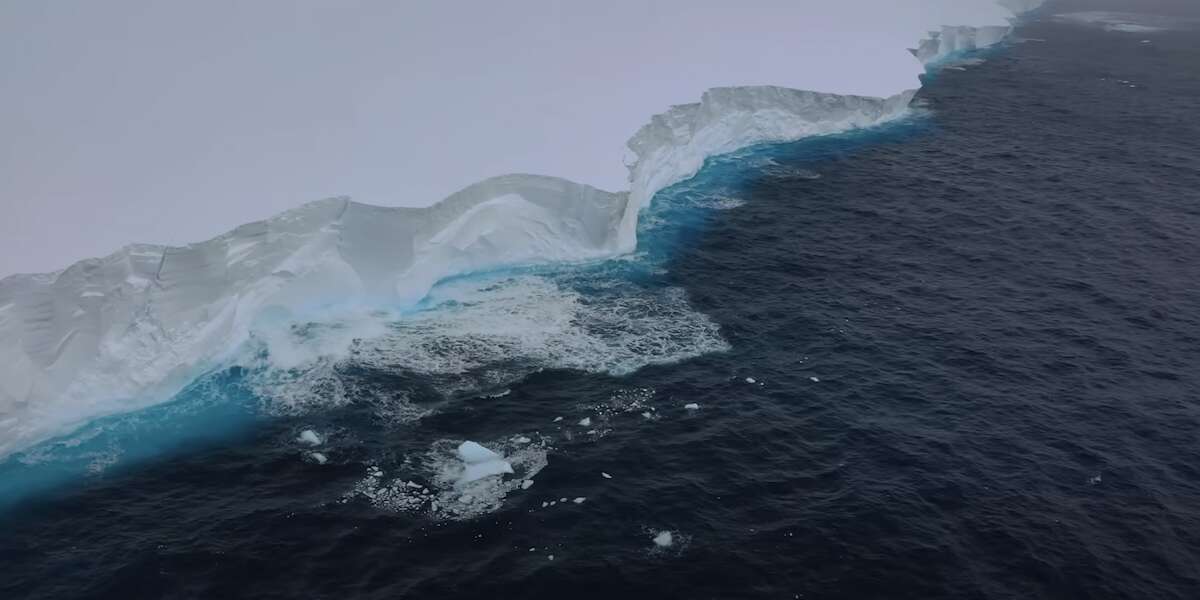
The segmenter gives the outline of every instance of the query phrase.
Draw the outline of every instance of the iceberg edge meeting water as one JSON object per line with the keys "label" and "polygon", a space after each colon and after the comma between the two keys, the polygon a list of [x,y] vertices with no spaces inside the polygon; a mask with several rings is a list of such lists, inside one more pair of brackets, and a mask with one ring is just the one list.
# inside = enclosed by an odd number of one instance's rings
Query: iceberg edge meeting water
{"label": "iceberg edge meeting water", "polygon": [[[484,180],[426,208],[388,208],[334,198],[310,203],[263,221],[245,224],[211,240],[182,247],[132,244],[107,257],[84,260],[56,273],[12,276],[0,281],[0,459],[98,418],[143,408],[169,399],[194,379],[229,360],[264,321],[285,322],[332,308],[400,308],[416,304],[439,281],[460,275],[510,267],[594,261],[625,255],[636,250],[638,218],[657,192],[696,174],[708,158],[759,144],[789,141],[880,125],[907,115],[915,89],[884,98],[838,95],[767,86],[710,88],[697,103],[676,106],[654,117],[629,140],[630,190],[613,193],[550,176],[508,175]],[[930,66],[959,53],[995,45],[1007,37],[1010,26],[949,27],[921,42],[913,55]],[[1018,15],[1041,6],[1041,0],[1005,0],[1000,3]]]}

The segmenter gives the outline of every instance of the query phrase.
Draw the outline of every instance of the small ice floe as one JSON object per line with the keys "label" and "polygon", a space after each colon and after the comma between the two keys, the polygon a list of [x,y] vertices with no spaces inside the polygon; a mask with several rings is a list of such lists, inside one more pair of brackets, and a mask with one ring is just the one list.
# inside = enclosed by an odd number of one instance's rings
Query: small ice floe
{"label": "small ice floe", "polygon": [[809,378],[811,382],[817,383],[815,382],[820,382],[820,380],[819,378],[815,376],[812,376]]}
{"label": "small ice floe", "polygon": [[325,454],[318,452],[310,452],[310,457],[318,464],[324,465],[328,462],[328,458]]}
{"label": "small ice floe", "polygon": [[541,507],[543,508],[547,508],[550,504],[549,502],[544,501],[541,503]]}
{"label": "small ice floe", "polygon": [[568,500],[568,498],[564,497],[559,499],[559,502],[566,503]]}
{"label": "small ice floe", "polygon": [[531,442],[530,438],[523,436],[517,437],[514,441],[519,444],[526,444]]}
{"label": "small ice floe", "polygon": [[555,558],[553,554],[548,555],[548,561],[553,561]]}
{"label": "small ice floe", "polygon": [[554,423],[560,422],[564,419],[563,418],[562,416],[559,416],[552,420],[554,421],[551,422],[556,422]]}
{"label": "small ice floe", "polygon": [[512,466],[500,455],[472,441],[465,441],[459,446],[457,451],[460,459],[466,464],[459,483],[468,483],[491,475],[510,474],[514,472]]}
{"label": "small ice floe", "polygon": [[318,433],[311,429],[308,429],[301,432],[296,441],[312,446],[316,446],[322,444],[322,438]]}
{"label": "small ice floe", "polygon": [[684,405],[685,410],[699,410],[700,406],[696,403],[689,403]]}
{"label": "small ice floe", "polygon": [[663,548],[672,546],[674,542],[674,537],[671,531],[660,531],[653,538],[653,542],[659,547],[663,547]]}
{"label": "small ice floe", "polygon": [[586,497],[577,497],[573,499],[573,503],[577,504],[581,504],[585,502],[586,501]]}
{"label": "small ice floe", "polygon": [[751,377],[745,377],[745,382],[749,384],[754,384],[757,382],[755,378]]}
{"label": "small ice floe", "polygon": [[587,427],[591,426],[591,421],[590,417],[585,417],[578,422],[578,425],[582,427]]}
{"label": "small ice floe", "polygon": [[1101,483],[1102,479],[1101,474],[1097,473],[1095,476],[1088,478],[1088,485],[1097,485]]}
{"label": "small ice floe", "polygon": [[609,474],[605,472],[601,472],[601,476],[606,479],[612,479],[612,476]]}
{"label": "small ice floe", "polygon": [[521,489],[526,490],[533,486],[535,480],[527,479],[522,481],[521,485]]}

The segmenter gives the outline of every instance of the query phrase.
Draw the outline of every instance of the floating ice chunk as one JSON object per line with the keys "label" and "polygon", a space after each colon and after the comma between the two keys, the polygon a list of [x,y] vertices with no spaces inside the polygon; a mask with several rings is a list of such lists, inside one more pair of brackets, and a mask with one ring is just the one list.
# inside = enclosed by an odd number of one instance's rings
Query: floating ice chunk
{"label": "floating ice chunk", "polygon": [[459,456],[465,464],[464,470],[459,482],[463,484],[493,475],[510,474],[514,472],[510,463],[504,460],[502,456],[472,441],[466,441],[459,446],[457,451]]}
{"label": "floating ice chunk", "polygon": [[526,444],[531,442],[531,439],[527,437],[523,436],[516,438],[515,442],[521,444]]}
{"label": "floating ice chunk", "polygon": [[553,556],[555,555],[552,554],[548,555],[548,559],[551,561],[553,561],[555,557]]}
{"label": "floating ice chunk", "polygon": [[612,476],[609,474],[605,472],[601,472],[601,476],[606,479],[612,479]]}
{"label": "floating ice chunk", "polygon": [[525,479],[527,480],[522,481],[521,486],[522,489],[526,490],[530,488],[534,484],[534,480],[530,479]]}
{"label": "floating ice chunk", "polygon": [[674,544],[673,533],[669,531],[661,531],[654,536],[653,541],[658,547],[668,547]]}
{"label": "floating ice chunk", "polygon": [[586,497],[577,497],[572,500],[576,504],[581,504],[585,502],[586,501]]}
{"label": "floating ice chunk", "polygon": [[549,502],[542,501],[541,506],[542,508],[546,508],[549,506]]}
{"label": "floating ice chunk", "polygon": [[819,378],[815,376],[811,376],[810,379],[813,382],[820,382],[820,380]]}
{"label": "floating ice chunk", "polygon": [[647,411],[640,414],[646,419],[652,419],[654,416],[651,412]]}
{"label": "floating ice chunk", "polygon": [[464,441],[457,449],[460,458],[467,464],[473,464],[502,459],[502,457],[494,451],[490,450],[475,442],[471,441]]}
{"label": "floating ice chunk", "polygon": [[488,476],[515,473],[511,464],[503,460],[493,460],[480,463],[470,464],[466,465],[461,480],[462,483],[468,483]]}
{"label": "floating ice chunk", "polygon": [[322,465],[327,463],[328,459],[323,453],[318,452],[314,452],[309,455],[313,460]]}
{"label": "floating ice chunk", "polygon": [[1088,481],[1089,485],[1096,485],[1101,483],[1102,479],[1101,474],[1097,474],[1094,476],[1089,478]]}
{"label": "floating ice chunk", "polygon": [[700,406],[696,403],[689,403],[684,405],[684,408],[688,410],[699,410]]}
{"label": "floating ice chunk", "polygon": [[414,481],[408,481],[405,485],[410,488],[419,489],[423,489],[424,486]]}
{"label": "floating ice chunk", "polygon": [[559,416],[554,419],[553,418],[553,422],[561,422],[563,419],[563,417]]}
{"label": "floating ice chunk", "polygon": [[752,384],[756,383],[756,379],[752,377],[746,377],[745,380],[746,383]]}
{"label": "floating ice chunk", "polygon": [[321,436],[313,430],[309,429],[302,431],[296,441],[313,446],[319,445],[323,442]]}
{"label": "floating ice chunk", "polygon": [[588,427],[591,425],[591,421],[590,417],[585,417],[578,422],[578,425],[584,427]]}

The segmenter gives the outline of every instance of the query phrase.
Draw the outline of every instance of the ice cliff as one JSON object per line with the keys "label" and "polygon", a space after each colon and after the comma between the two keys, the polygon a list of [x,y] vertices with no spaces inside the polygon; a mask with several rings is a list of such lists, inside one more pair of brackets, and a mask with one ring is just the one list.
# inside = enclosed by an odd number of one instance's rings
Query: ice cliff
{"label": "ice cliff", "polygon": [[[267,220],[246,224],[212,240],[182,247],[132,245],[104,258],[85,260],[57,273],[13,276],[0,280],[0,458],[103,415],[140,408],[167,398],[199,374],[230,359],[263,319],[297,319],[331,307],[407,306],[419,301],[438,280],[461,274],[510,266],[603,259],[635,250],[638,215],[658,191],[695,175],[707,158],[756,144],[784,141],[872,126],[904,116],[914,91],[905,91],[885,99],[827,94],[767,86],[710,88],[698,103],[675,106],[653,118],[629,140],[630,192],[612,193],[557,178],[514,174],[479,182],[427,208],[384,208],[337,198],[310,203]],[[912,52],[926,64],[955,53],[997,44],[1010,32],[1008,26],[942,28]],[[1041,0],[1003,0],[1016,14],[1037,7]]]}

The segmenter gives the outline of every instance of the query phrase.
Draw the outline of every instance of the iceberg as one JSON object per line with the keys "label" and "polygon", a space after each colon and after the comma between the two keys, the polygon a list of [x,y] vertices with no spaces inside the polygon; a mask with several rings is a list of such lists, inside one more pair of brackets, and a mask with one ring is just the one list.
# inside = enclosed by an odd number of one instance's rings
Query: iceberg
{"label": "iceberg", "polygon": [[[310,203],[263,221],[248,223],[211,240],[180,247],[132,244],[104,258],[86,259],[55,273],[10,276],[0,281],[0,459],[99,417],[138,409],[166,400],[196,377],[237,359],[238,351],[256,335],[269,340],[271,327],[334,310],[408,307],[421,300],[437,282],[459,275],[509,267],[604,260],[636,250],[638,217],[658,191],[694,176],[708,158],[759,144],[790,141],[878,125],[904,117],[916,90],[903,91],[886,98],[829,94],[770,86],[709,88],[696,103],[679,105],[651,118],[628,142],[629,191],[612,192],[550,176],[515,174],[480,181],[426,208],[387,208],[333,198]],[[1010,32],[1009,26],[948,27],[922,41],[913,54],[930,64],[957,52],[996,45]],[[511,472],[494,459],[467,464],[468,476]],[[1003,0],[1002,4],[1018,14],[1041,5],[1041,0]],[[288,368],[286,352],[271,358]]]}

